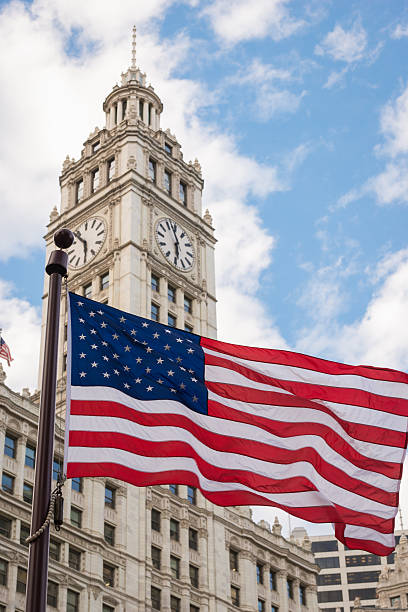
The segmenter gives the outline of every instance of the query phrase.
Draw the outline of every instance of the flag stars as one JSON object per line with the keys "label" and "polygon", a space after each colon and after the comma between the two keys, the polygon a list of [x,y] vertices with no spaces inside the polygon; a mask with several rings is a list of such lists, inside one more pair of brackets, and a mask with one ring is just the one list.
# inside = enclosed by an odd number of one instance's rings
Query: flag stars
{"label": "flag stars", "polygon": [[102,360],[109,361],[109,359],[105,354],[102,358],[104,359]]}
{"label": "flag stars", "polygon": [[180,338],[178,338],[177,337],[176,342],[181,343],[184,341]]}
{"label": "flag stars", "polygon": [[131,349],[132,348],[128,345],[127,344],[124,348],[125,352],[129,352]]}
{"label": "flag stars", "polygon": [[146,348],[146,352],[149,353],[153,352],[152,351],[152,348],[148,346]]}
{"label": "flag stars", "polygon": [[177,357],[176,360],[178,363],[182,362],[182,358],[181,357]]}
{"label": "flag stars", "polygon": [[137,384],[141,383],[142,381],[142,379],[140,378],[136,378],[135,381]]}
{"label": "flag stars", "polygon": [[86,354],[82,352],[83,353],[79,353],[81,354],[79,355],[81,359],[86,357]]}
{"label": "flag stars", "polygon": [[107,323],[103,321],[101,324],[101,326],[102,328],[106,328],[107,327]]}
{"label": "flag stars", "polygon": [[170,370],[167,372],[168,377],[169,376],[173,376],[174,375],[174,371]]}
{"label": "flag stars", "polygon": [[128,389],[130,388],[130,385],[126,382],[125,381],[124,386],[127,390]]}
{"label": "flag stars", "polygon": [[156,383],[163,384],[164,381],[160,378],[156,381],[158,382]]}
{"label": "flag stars", "polygon": [[91,311],[89,314],[90,317],[94,317],[95,316],[95,312]]}
{"label": "flag stars", "polygon": [[91,366],[94,368],[98,366],[98,363],[94,361],[94,362],[91,363]]}
{"label": "flag stars", "polygon": [[136,333],[137,333],[135,329],[132,329],[130,333],[131,333],[132,336],[136,335]]}
{"label": "flag stars", "polygon": [[166,351],[170,350],[170,345],[166,344],[164,347],[164,348]]}
{"label": "flag stars", "polygon": [[193,398],[192,397],[194,403],[196,403],[198,400],[197,396],[194,395]]}
{"label": "flag stars", "polygon": [[112,336],[113,339],[116,340],[119,338],[118,334],[114,333]]}
{"label": "flag stars", "polygon": [[138,362],[138,364],[142,363],[142,359],[141,357],[137,357],[135,360],[137,364]]}
{"label": "flag stars", "polygon": [[153,338],[158,339],[160,336],[160,334],[156,332],[153,334]]}
{"label": "flag stars", "polygon": [[172,332],[170,330],[166,329],[165,328],[165,333],[171,334]]}
{"label": "flag stars", "polygon": [[82,371],[81,373],[80,371],[80,377],[83,378],[86,376],[86,373]]}
{"label": "flag stars", "polygon": [[150,392],[151,391],[153,390],[153,387],[149,385],[150,386],[146,387],[146,391]]}
{"label": "flag stars", "polygon": [[85,323],[85,320],[83,318],[79,318],[79,322],[81,323]]}
{"label": "flag stars", "polygon": [[123,323],[126,321],[126,318],[122,315],[120,319],[120,322]]}
{"label": "flag stars", "polygon": [[108,343],[106,341],[102,341],[102,345],[106,347],[107,345],[108,347]]}
{"label": "flag stars", "polygon": [[83,302],[79,301],[77,302],[77,306],[81,307],[82,305],[83,307]]}
{"label": "flag stars", "polygon": [[118,376],[120,375],[120,372],[116,369],[114,369],[114,374]]}
{"label": "flag stars", "polygon": [[169,390],[173,393],[177,393],[177,390],[173,388],[172,388]]}
{"label": "flag stars", "polygon": [[182,383],[179,385],[181,387],[179,388],[183,390],[187,387],[183,384],[185,383]]}
{"label": "flag stars", "polygon": [[124,369],[126,372],[130,370],[129,366],[125,365],[124,368]]}
{"label": "flag stars", "polygon": [[118,359],[119,357],[119,355],[115,353],[112,355],[114,359]]}
{"label": "flag stars", "polygon": [[[190,368],[188,371],[190,374],[194,374],[194,371]],[[182,369],[181,367],[180,369]]]}
{"label": "flag stars", "polygon": [[164,361],[160,356],[157,360],[158,365],[159,364],[162,364]]}
{"label": "flag stars", "polygon": [[103,375],[105,378],[109,378],[110,376],[111,375],[107,372],[104,372]]}
{"label": "flag stars", "polygon": [[80,340],[83,340],[87,337],[83,334],[81,334],[79,337]]}
{"label": "flag stars", "polygon": [[104,314],[102,310],[98,310],[97,313],[101,315],[103,315]]}
{"label": "flag stars", "polygon": [[145,370],[145,371],[148,375],[151,371],[151,368],[147,367]]}
{"label": "flag stars", "polygon": [[194,349],[190,348],[188,350],[187,348],[187,353],[191,354],[194,353]]}
{"label": "flag stars", "polygon": [[197,382],[197,379],[194,377],[192,377],[191,380],[193,382]]}
{"label": "flag stars", "polygon": [[145,329],[146,328],[150,325],[146,322],[143,322],[142,325]]}
{"label": "flag stars", "polygon": [[90,332],[93,336],[94,335],[97,333],[95,329],[91,329]]}
{"label": "flag stars", "polygon": [[92,347],[91,348],[94,350],[95,350],[99,347],[95,344],[94,344],[90,346]]}

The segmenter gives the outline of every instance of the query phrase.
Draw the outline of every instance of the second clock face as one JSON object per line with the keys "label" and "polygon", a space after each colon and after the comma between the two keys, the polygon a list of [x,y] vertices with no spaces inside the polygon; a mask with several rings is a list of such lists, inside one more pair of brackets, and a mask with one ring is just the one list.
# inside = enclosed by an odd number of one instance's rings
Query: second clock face
{"label": "second clock face", "polygon": [[171,218],[163,218],[156,224],[156,240],[163,254],[169,262],[181,271],[187,272],[192,269],[194,262],[194,252],[191,240],[186,231]]}
{"label": "second clock face", "polygon": [[106,235],[106,227],[105,222],[102,218],[96,217],[91,217],[80,225],[77,229],[73,231],[74,237],[74,241],[68,253],[69,263],[70,267],[76,269],[81,267],[90,262],[97,254],[100,250],[104,242]]}

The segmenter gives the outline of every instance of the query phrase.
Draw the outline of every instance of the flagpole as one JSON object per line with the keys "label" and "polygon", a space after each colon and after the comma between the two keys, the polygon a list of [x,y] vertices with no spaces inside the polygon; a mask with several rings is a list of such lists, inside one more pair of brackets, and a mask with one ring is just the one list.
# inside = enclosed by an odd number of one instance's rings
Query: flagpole
{"label": "flagpole", "polygon": [[[54,236],[54,241],[59,250],[52,251],[47,265],[45,269],[50,278],[49,282],[48,305],[41,391],[39,425],[37,443],[34,494],[32,511],[31,532],[32,536],[44,524],[49,508],[51,493],[53,449],[54,441],[56,386],[58,350],[58,340],[61,288],[62,278],[67,275],[68,257],[67,253],[59,249],[67,249],[72,245],[74,237],[71,231],[67,229],[60,229]],[[48,565],[49,543],[49,527],[47,526],[39,537],[30,544],[28,570],[25,612],[46,612],[47,601]]]}

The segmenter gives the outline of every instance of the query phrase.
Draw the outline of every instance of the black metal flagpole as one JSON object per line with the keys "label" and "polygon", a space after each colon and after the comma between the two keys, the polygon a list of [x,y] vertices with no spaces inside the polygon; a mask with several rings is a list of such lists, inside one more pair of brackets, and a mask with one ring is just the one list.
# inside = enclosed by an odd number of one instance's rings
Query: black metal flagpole
{"label": "black metal flagpole", "polygon": [[[68,255],[60,249],[67,249],[72,245],[74,237],[71,231],[67,229],[61,229],[54,235],[54,241],[59,250],[52,251],[45,271],[50,277],[42,378],[38,435],[37,444],[35,478],[31,528],[31,535],[38,531],[44,523],[48,513],[51,495],[53,449],[54,443],[55,411],[58,346],[58,339],[62,277],[67,275]],[[48,564],[49,544],[49,527],[47,526],[39,537],[30,544],[25,612],[45,612],[47,603]]]}

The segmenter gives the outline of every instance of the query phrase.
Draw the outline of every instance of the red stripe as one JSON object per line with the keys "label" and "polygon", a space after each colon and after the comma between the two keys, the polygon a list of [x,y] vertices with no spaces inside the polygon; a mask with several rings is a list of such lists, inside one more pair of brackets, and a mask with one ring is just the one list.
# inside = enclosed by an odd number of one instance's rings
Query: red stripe
{"label": "red stripe", "polygon": [[[213,433],[198,425],[182,415],[166,414],[150,414],[137,411],[113,402],[81,402],[77,400],[71,402],[71,413],[122,418],[146,426],[169,426],[180,427],[188,431],[209,448],[222,452],[235,453],[268,462],[283,464],[289,464],[304,461],[310,463],[323,478],[339,487],[380,503],[390,506],[398,506],[398,494],[386,492],[379,488],[352,477],[324,460],[312,447],[298,448],[294,451],[275,447],[261,442]],[[90,444],[74,444],[79,445],[99,446],[91,441],[100,436],[108,436],[108,440],[118,436],[117,443],[124,443],[121,438],[122,434],[88,432]],[[179,443],[167,441],[163,443],[155,442],[155,451],[153,456],[165,456],[169,452],[171,444]],[[135,444],[131,445],[126,440],[126,447],[108,443],[108,447],[121,448],[134,453]],[[71,436],[76,436],[78,432],[70,431],[70,445],[73,445]],[[186,445],[186,449],[191,449],[187,443],[179,442]]]}
{"label": "red stripe", "polygon": [[408,415],[408,400],[399,398],[391,398],[364,391],[359,389],[325,386],[307,383],[303,383],[280,379],[264,375],[238,363],[231,361],[226,358],[218,357],[213,355],[205,354],[205,364],[223,367],[237,372],[251,380],[265,384],[269,384],[287,391],[300,398],[314,399],[361,406],[407,417]]}
{"label": "red stripe", "polygon": [[[388,547],[380,543],[373,540],[359,539],[346,537],[344,536],[345,526],[344,524],[335,524],[335,534],[336,538],[352,550],[363,550],[381,556],[389,555],[394,550],[394,546],[390,546]],[[394,518],[392,530],[389,533],[394,533],[394,526],[395,520]]]}
{"label": "red stripe", "polygon": [[202,337],[200,343],[202,347],[212,349],[223,353],[232,356],[259,362],[272,363],[302,368],[324,373],[336,375],[354,375],[376,380],[395,382],[408,383],[408,375],[403,372],[391,369],[366,366],[353,366],[310,356],[299,353],[280,350],[240,346],[211,339]]}
{"label": "red stripe", "polygon": [[247,505],[258,505],[278,507],[299,518],[317,523],[340,523],[345,522],[349,524],[360,525],[374,529],[382,533],[393,533],[394,519],[384,520],[369,514],[356,513],[346,508],[334,505],[329,506],[293,508],[285,505],[272,502],[260,493],[233,490],[220,492],[211,492],[201,489],[198,477],[192,472],[180,470],[171,470],[155,473],[138,471],[118,464],[106,462],[92,463],[74,463],[70,462],[67,466],[67,478],[100,476],[116,478],[138,486],[145,486],[165,484],[185,484],[198,488],[205,498],[220,506]]}

